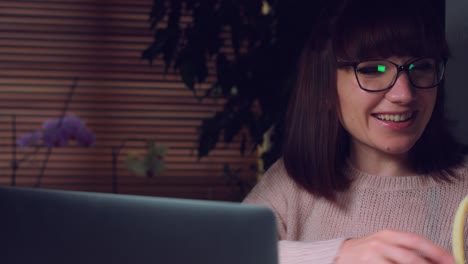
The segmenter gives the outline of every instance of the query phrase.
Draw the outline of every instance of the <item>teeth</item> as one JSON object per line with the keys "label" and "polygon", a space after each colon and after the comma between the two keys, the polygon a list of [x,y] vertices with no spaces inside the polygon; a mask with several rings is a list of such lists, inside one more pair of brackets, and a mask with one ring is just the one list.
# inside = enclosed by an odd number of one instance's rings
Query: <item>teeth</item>
{"label": "teeth", "polygon": [[378,118],[378,119],[386,121],[399,122],[403,122],[408,120],[412,117],[412,113],[405,113],[407,114],[397,115],[379,114],[375,116]]}

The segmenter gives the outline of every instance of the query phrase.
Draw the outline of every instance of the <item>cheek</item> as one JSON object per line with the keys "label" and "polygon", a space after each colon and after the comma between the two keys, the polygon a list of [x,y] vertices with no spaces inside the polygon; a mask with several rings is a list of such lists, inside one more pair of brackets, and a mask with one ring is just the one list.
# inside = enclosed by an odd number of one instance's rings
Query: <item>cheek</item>
{"label": "cheek", "polygon": [[348,104],[347,101],[342,99],[343,98],[344,98],[342,94],[341,96],[338,89],[338,103],[337,108],[338,108],[337,112],[340,124],[346,129],[344,130],[348,130],[348,128],[347,124],[349,124],[349,116],[350,112],[348,108]]}
{"label": "cheek", "polygon": [[337,73],[337,95],[339,119],[343,126],[344,126],[344,122],[350,112],[350,102],[349,100],[351,95],[353,94],[349,94],[353,87],[353,85],[351,77],[349,73],[345,71],[339,70]]}
{"label": "cheek", "polygon": [[432,106],[433,109],[436,103],[437,97],[437,90],[434,90],[430,100],[431,100]]}
{"label": "cheek", "polygon": [[359,117],[362,113],[362,109],[359,106],[359,100],[355,100],[356,98],[349,94],[345,94],[339,97],[339,118],[340,122],[343,127],[348,133],[352,133],[354,131],[359,127],[361,123]]}
{"label": "cheek", "polygon": [[360,88],[353,71],[338,70],[337,77],[338,112],[341,125],[349,132],[366,127],[368,123],[367,117],[369,113],[381,100],[381,95],[377,94],[371,94],[365,91]]}
{"label": "cheek", "polygon": [[424,99],[421,101],[423,101],[427,110],[426,112],[428,116],[429,119],[431,116],[435,106],[437,98],[437,90],[435,89],[427,93],[423,94],[420,96]]}

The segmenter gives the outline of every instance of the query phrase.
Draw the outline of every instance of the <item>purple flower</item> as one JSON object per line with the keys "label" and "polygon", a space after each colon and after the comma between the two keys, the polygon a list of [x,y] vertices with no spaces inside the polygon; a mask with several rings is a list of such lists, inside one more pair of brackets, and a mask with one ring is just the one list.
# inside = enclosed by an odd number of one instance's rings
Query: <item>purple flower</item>
{"label": "purple flower", "polygon": [[39,144],[42,138],[42,132],[40,131],[33,131],[35,132],[27,133],[25,134],[18,139],[17,142],[18,145],[23,148],[31,146],[35,146]]}
{"label": "purple flower", "polygon": [[95,146],[94,145],[95,141],[95,137],[94,133],[90,130],[84,127],[77,131],[77,133],[76,138],[77,142],[80,146],[87,147]]}
{"label": "purple flower", "polygon": [[49,130],[44,132],[44,133],[42,138],[43,144],[49,148],[56,147],[63,147],[67,145],[69,138],[68,136],[64,134],[58,129],[51,129]]}
{"label": "purple flower", "polygon": [[84,123],[78,117],[74,116],[64,116],[64,117],[56,119],[45,121],[43,124],[43,128],[46,133],[57,133],[61,134],[65,138],[72,139],[76,138],[78,131],[85,128]]}
{"label": "purple flower", "polygon": [[63,147],[67,145],[69,140],[77,139],[78,145],[85,147],[93,146],[95,142],[95,136],[93,132],[87,128],[82,120],[76,116],[70,115],[72,116],[64,116],[60,118],[45,121],[42,126],[43,130],[42,132],[39,131],[34,133],[26,134],[18,140],[18,145],[26,147],[26,146],[37,145],[41,139],[43,143],[47,148],[58,147]]}
{"label": "purple flower", "polygon": [[66,135],[71,139],[75,139],[78,135],[79,131],[83,130],[81,129],[86,129],[85,125],[82,121],[82,120],[75,116],[66,116],[62,119],[62,123],[61,127],[62,133]]}
{"label": "purple flower", "polygon": [[56,129],[59,125],[58,119],[50,119],[52,120],[48,120],[44,121],[42,126],[43,130],[47,130]]}

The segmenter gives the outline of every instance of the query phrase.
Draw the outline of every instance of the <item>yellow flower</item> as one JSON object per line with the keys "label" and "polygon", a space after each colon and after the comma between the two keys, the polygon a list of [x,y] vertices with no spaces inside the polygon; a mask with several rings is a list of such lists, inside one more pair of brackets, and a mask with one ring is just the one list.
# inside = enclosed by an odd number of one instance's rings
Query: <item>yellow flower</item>
{"label": "yellow flower", "polygon": [[261,11],[263,15],[268,15],[270,13],[271,9],[271,8],[267,1],[265,0],[264,0],[262,4],[262,11]]}

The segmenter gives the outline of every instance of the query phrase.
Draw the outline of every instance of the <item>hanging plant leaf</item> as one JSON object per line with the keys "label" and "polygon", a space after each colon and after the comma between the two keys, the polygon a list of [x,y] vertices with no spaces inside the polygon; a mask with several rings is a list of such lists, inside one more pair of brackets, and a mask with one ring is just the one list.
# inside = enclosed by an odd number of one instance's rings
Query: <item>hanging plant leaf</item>
{"label": "hanging plant leaf", "polygon": [[241,155],[244,156],[246,148],[247,138],[245,134],[242,134],[242,136],[240,150]]}
{"label": "hanging plant leaf", "polygon": [[242,126],[242,122],[241,113],[237,112],[234,112],[228,116],[228,120],[224,128],[224,141],[229,143],[233,141],[234,136],[238,134]]}
{"label": "hanging plant leaf", "polygon": [[200,132],[198,152],[198,157],[200,158],[205,156],[213,149],[214,149],[217,143],[222,129],[226,123],[226,112],[217,112],[213,118],[209,118],[202,121]]}
{"label": "hanging plant leaf", "polygon": [[217,139],[219,136],[220,130],[216,130],[210,131],[202,130],[200,134],[199,141],[198,153],[198,157],[201,158],[207,155],[211,150],[215,148],[216,145],[218,140]]}
{"label": "hanging plant leaf", "polygon": [[[263,141],[263,132],[273,125],[277,126],[284,118],[289,92],[281,92],[290,89],[289,76],[293,74],[294,66],[299,55],[298,51],[305,41],[309,26],[310,16],[317,16],[317,1],[239,0],[154,0],[150,16],[151,28],[155,31],[154,40],[141,56],[151,62],[162,53],[166,71],[172,67],[179,73],[184,84],[198,97],[195,87],[197,83],[205,82],[209,73],[207,63],[216,58],[216,78],[212,87],[202,94],[207,97],[226,99],[222,113],[217,113],[213,118],[204,120],[200,129],[198,152],[199,157],[205,156],[216,146],[220,136],[224,132],[222,140],[229,142],[243,130],[238,127],[247,127],[250,131],[242,135],[240,152],[244,153],[247,146],[247,139],[259,144]],[[180,23],[181,14],[189,14],[192,19],[187,23]],[[255,100],[259,102],[261,112],[249,108]],[[224,55],[226,43],[235,51],[231,54]],[[223,43],[225,33],[230,33],[230,42]],[[281,141],[279,136],[274,140]],[[167,23],[162,22],[167,18]]]}
{"label": "hanging plant leaf", "polygon": [[141,58],[144,59],[148,60],[151,66],[153,64],[153,60],[156,59],[159,54],[163,51],[165,47],[169,37],[167,31],[167,29],[158,29],[155,33],[155,41],[146,49],[142,52],[142,54]]}
{"label": "hanging plant leaf", "polygon": [[196,58],[195,62],[196,72],[197,82],[199,83],[204,83],[208,75],[208,71],[206,57],[202,54],[201,53],[197,55],[199,56],[194,57]]}
{"label": "hanging plant leaf", "polygon": [[170,29],[174,28],[178,28],[179,25],[182,8],[182,4],[181,0],[172,0],[169,2],[170,6],[168,17],[168,24],[167,28],[171,28]]}
{"label": "hanging plant leaf", "polygon": [[178,41],[179,43],[180,32],[178,28],[176,27],[172,27],[174,28],[168,28],[168,33],[167,31],[168,36],[163,48],[163,58],[165,66],[165,70],[164,72],[166,75],[168,71],[173,60],[177,47]]}
{"label": "hanging plant leaf", "polygon": [[218,98],[222,98],[222,90],[218,83],[215,83],[211,88],[207,89],[205,93],[205,97],[213,98],[214,99]]}
{"label": "hanging plant leaf", "polygon": [[180,63],[179,67],[182,80],[187,87],[188,88],[193,91],[194,89],[196,74],[196,68],[193,62],[194,61],[188,60],[190,59],[185,59]]}
{"label": "hanging plant leaf", "polygon": [[229,97],[231,91],[234,86],[234,77],[232,71],[232,66],[231,64],[224,53],[219,53],[216,61],[217,83],[222,90],[222,95],[225,97]]}
{"label": "hanging plant leaf", "polygon": [[154,29],[159,21],[163,18],[166,11],[164,0],[153,0],[153,2],[150,14],[150,28],[153,29]]}
{"label": "hanging plant leaf", "polygon": [[221,28],[221,22],[218,5],[210,1],[201,1],[199,5],[194,9],[193,16],[193,24],[196,37],[196,42],[203,54],[210,56],[213,54],[218,53],[220,48],[223,41],[220,36]]}

